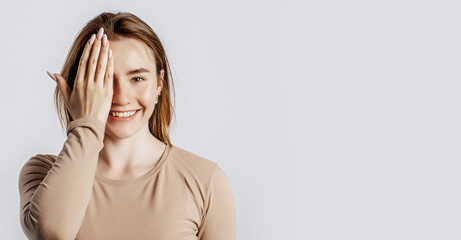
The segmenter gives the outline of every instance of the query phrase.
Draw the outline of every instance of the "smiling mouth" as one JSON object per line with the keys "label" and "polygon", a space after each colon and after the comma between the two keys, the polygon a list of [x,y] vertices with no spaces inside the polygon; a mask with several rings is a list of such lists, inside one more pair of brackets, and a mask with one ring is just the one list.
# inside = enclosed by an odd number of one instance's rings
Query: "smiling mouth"
{"label": "smiling mouth", "polygon": [[140,109],[132,111],[130,111],[121,112],[115,111],[109,113],[109,115],[115,118],[121,119],[125,118],[129,118],[135,115]]}

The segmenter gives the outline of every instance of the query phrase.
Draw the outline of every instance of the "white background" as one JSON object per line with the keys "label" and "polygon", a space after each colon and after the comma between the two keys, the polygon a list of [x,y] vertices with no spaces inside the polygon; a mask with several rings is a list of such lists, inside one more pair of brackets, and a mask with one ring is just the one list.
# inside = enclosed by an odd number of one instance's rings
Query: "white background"
{"label": "white background", "polygon": [[461,212],[460,175],[461,116],[460,111],[460,65],[461,61],[460,6],[456,1],[305,1],[301,2],[240,0],[226,1],[56,1],[2,2],[0,58],[1,76],[0,98],[2,105],[0,144],[2,153],[0,210],[1,214],[0,239],[25,239],[20,226],[18,180],[20,168],[32,156],[39,153],[59,154],[65,138],[57,119],[53,103],[54,83],[44,71],[60,72],[68,51],[78,32],[89,20],[104,11],[128,11],[138,16],[151,26],[163,42],[172,65],[176,91],[176,119],[171,130],[173,144],[216,162],[224,169],[232,185],[237,211],[237,236],[239,240],[312,239],[460,239]]}

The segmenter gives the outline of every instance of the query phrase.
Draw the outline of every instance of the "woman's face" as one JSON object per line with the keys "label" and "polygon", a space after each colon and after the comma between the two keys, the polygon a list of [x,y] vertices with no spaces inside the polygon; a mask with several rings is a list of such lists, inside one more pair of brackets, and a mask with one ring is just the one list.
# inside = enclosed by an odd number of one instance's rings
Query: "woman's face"
{"label": "woman's face", "polygon": [[[106,134],[116,138],[127,138],[132,136],[139,132],[143,128],[148,130],[147,122],[153,113],[157,96],[160,92],[162,87],[162,81],[164,72],[162,69],[160,76],[157,76],[154,56],[152,50],[140,40],[125,37],[110,41],[110,48],[112,52],[114,60],[114,72],[113,97],[111,109],[106,126]],[[120,118],[112,115],[114,111],[127,112],[138,110],[132,117],[124,117]]]}

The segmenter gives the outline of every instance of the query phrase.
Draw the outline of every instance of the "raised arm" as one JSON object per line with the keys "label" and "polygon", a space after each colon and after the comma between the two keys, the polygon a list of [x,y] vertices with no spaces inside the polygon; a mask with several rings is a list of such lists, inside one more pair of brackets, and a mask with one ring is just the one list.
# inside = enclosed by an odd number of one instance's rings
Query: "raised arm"
{"label": "raised arm", "polygon": [[29,239],[75,239],[80,227],[91,196],[94,178],[100,152],[103,147],[104,132],[113,96],[113,78],[114,64],[107,38],[102,27],[97,35],[93,34],[86,44],[79,63],[76,77],[72,91],[69,86],[68,81],[58,74],[50,75],[58,84],[65,101],[66,107],[74,120],[67,127],[67,138],[61,151],[55,160],[51,155],[35,155],[22,167],[19,178],[19,188],[21,203],[21,223],[23,230]]}
{"label": "raised arm", "polygon": [[83,118],[70,122],[67,128],[68,136],[60,153],[57,157],[46,155],[35,155],[22,167],[19,178],[19,185],[21,213],[21,225],[24,232],[29,239],[75,239],[81,224],[90,199],[99,153],[103,146],[104,126],[99,120],[92,118]]}

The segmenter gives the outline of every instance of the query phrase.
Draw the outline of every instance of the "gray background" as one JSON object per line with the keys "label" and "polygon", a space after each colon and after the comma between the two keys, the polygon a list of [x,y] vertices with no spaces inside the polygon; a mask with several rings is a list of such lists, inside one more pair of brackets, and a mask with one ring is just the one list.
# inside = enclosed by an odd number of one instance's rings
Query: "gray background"
{"label": "gray background", "polygon": [[44,71],[59,72],[72,42],[85,23],[103,11],[119,10],[132,12],[148,23],[156,31],[164,45],[172,65],[177,94],[176,110],[177,118],[171,129],[173,144],[216,162],[224,169],[230,180],[236,201],[238,239],[364,239],[461,239],[460,148],[461,139],[460,88],[460,5],[455,1],[299,1],[199,1],[73,1],[35,1],[1,4],[2,31],[0,49],[1,84],[0,97],[3,107],[0,127],[2,156],[0,209],[1,213],[0,239],[25,239],[19,224],[19,197],[17,181],[20,168],[32,156],[38,153],[58,154],[65,139],[57,119],[52,100],[55,84]]}

